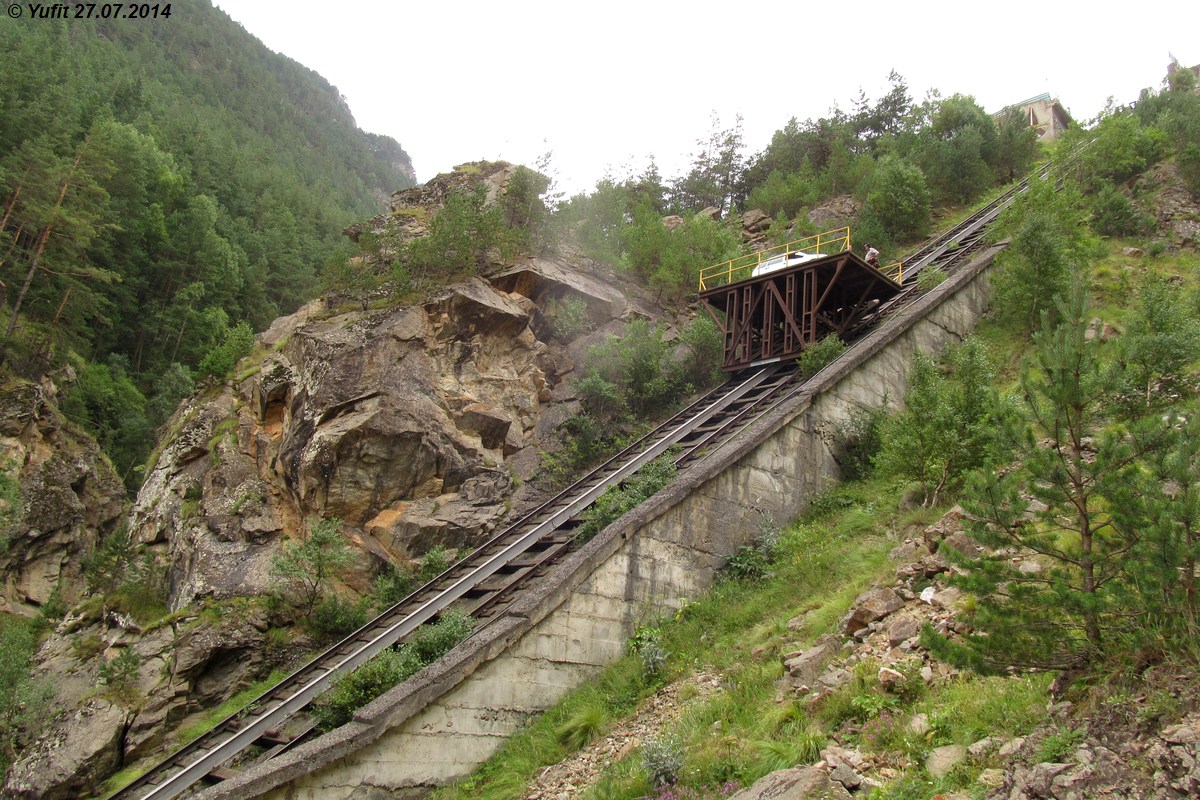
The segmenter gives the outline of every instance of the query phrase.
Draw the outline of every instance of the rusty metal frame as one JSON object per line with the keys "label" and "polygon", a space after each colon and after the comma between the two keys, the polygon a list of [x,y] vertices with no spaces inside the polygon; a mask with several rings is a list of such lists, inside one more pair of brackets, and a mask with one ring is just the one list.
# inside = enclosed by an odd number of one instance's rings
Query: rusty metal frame
{"label": "rusty metal frame", "polygon": [[700,294],[708,313],[723,331],[725,343],[723,370],[734,371],[760,364],[798,358],[810,345],[831,334],[842,335],[875,306],[898,293],[901,286],[880,271],[868,265],[851,252],[845,251],[814,262],[808,262],[769,274],[727,284]]}

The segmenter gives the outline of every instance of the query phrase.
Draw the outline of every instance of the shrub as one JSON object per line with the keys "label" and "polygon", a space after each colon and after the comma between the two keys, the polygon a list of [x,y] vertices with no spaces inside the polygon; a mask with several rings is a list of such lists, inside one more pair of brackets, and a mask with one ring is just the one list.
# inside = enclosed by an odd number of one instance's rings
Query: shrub
{"label": "shrub", "polygon": [[474,622],[471,617],[463,613],[451,610],[442,613],[435,623],[421,626],[413,635],[409,644],[416,656],[424,663],[432,663],[470,635],[474,627]]}
{"label": "shrub", "polygon": [[697,387],[713,386],[721,380],[721,368],[724,357],[725,336],[715,323],[705,315],[699,315],[681,331],[680,338],[689,350],[684,366],[686,380]]}
{"label": "shrub", "polygon": [[402,600],[414,591],[418,585],[418,579],[414,573],[404,568],[389,564],[373,581],[370,596],[370,602],[372,607],[380,611],[389,608]]}
{"label": "shrub", "polygon": [[549,323],[554,336],[563,342],[570,342],[582,335],[591,332],[596,326],[590,317],[587,303],[580,298],[572,296],[565,296],[561,298],[552,299],[548,304],[545,315]]}
{"label": "shrub", "polygon": [[50,717],[46,712],[48,702],[53,695],[51,688],[34,679],[31,672],[32,662],[38,643],[36,623],[0,614],[0,776],[4,773],[14,759],[19,747],[36,737]]}
{"label": "shrub", "polygon": [[424,583],[429,581],[438,576],[449,568],[452,563],[452,551],[440,544],[428,550],[421,558],[417,572],[417,578],[419,582]]}
{"label": "shrub", "polygon": [[410,641],[386,651],[337,681],[331,690],[314,705],[313,712],[322,730],[329,730],[349,722],[355,711],[370,702],[441,656],[469,634],[474,626],[471,618],[458,612],[449,611],[442,614],[438,621],[420,627],[413,635]]}
{"label": "shrub", "polygon": [[336,596],[331,596],[317,603],[309,620],[312,630],[321,638],[326,640],[339,639],[351,633],[367,623],[367,614],[363,605],[348,602]]}
{"label": "shrub", "polygon": [[652,496],[674,479],[676,471],[671,454],[666,453],[645,466],[619,486],[611,488],[581,514],[583,522],[578,535],[585,541],[621,516]]}
{"label": "shrub", "polygon": [[814,375],[838,357],[845,350],[846,344],[835,335],[831,334],[804,349],[798,361],[801,372],[806,376]]}
{"label": "shrub", "polygon": [[1118,191],[1111,185],[1105,184],[1091,200],[1091,223],[1093,230],[1104,236],[1117,237],[1137,235],[1147,228],[1146,221],[1136,210],[1125,195]]}
{"label": "shrub", "polygon": [[322,730],[329,730],[349,722],[357,710],[416,672],[423,666],[410,649],[400,648],[385,651],[344,678],[336,682],[333,688],[313,706],[313,712]]}
{"label": "shrub", "polygon": [[881,160],[870,181],[867,203],[884,229],[892,239],[902,241],[922,237],[928,232],[930,221],[930,196],[924,174],[918,167],[904,160],[889,156]]}
{"label": "shrub", "polygon": [[210,375],[218,379],[223,379],[231,373],[239,360],[252,352],[254,344],[254,332],[247,322],[241,321],[226,333],[222,342],[204,357],[197,369],[201,376]]}
{"label": "shrub", "polygon": [[1058,727],[1042,741],[1037,757],[1039,762],[1060,762],[1070,755],[1075,748],[1086,739],[1086,730],[1082,728],[1064,728]]}
{"label": "shrub", "polygon": [[683,748],[677,740],[670,738],[650,740],[641,747],[641,762],[651,785],[656,788],[675,783],[683,766]]}
{"label": "shrub", "polygon": [[771,525],[763,529],[753,544],[745,545],[738,548],[725,566],[721,576],[738,580],[755,581],[765,580],[773,576],[771,566],[778,554],[779,546],[779,531]]}
{"label": "shrub", "polygon": [[101,664],[98,670],[99,679],[117,699],[127,702],[133,700],[136,687],[136,682],[141,662],[140,656],[131,648],[125,646],[119,654],[112,659]]}
{"label": "shrub", "polygon": [[271,572],[282,579],[293,598],[304,610],[306,616],[311,616],[314,608],[337,572],[349,562],[351,554],[348,544],[339,529],[341,522],[337,519],[319,520],[309,519],[307,526],[308,536],[299,542],[286,542],[274,557]]}
{"label": "shrub", "polygon": [[774,217],[781,213],[789,219],[796,217],[802,209],[810,206],[818,200],[818,187],[812,171],[810,167],[805,171],[785,174],[777,170],[773,170],[765,181],[750,192],[744,207],[748,209],[757,208]]}
{"label": "shrub", "polygon": [[662,411],[691,388],[672,359],[672,346],[663,339],[665,331],[662,326],[651,326],[645,319],[637,319],[626,325],[620,337],[609,336],[604,343],[590,347],[585,362],[585,377],[578,387],[585,411],[602,419],[618,418],[628,413],[642,417]]}
{"label": "shrub", "polygon": [[922,270],[919,274],[916,283],[917,287],[924,291],[928,291],[938,286],[947,280],[948,276],[945,270],[939,266],[931,266]]}
{"label": "shrub", "polygon": [[653,679],[662,675],[670,654],[656,642],[648,642],[641,648],[640,653],[643,669],[646,676]]}
{"label": "shrub", "polygon": [[835,459],[840,467],[844,478],[848,480],[858,480],[868,477],[873,469],[873,460],[879,451],[882,444],[882,426],[887,417],[887,411],[885,407],[873,409],[854,408],[847,420],[838,423],[835,429]]}

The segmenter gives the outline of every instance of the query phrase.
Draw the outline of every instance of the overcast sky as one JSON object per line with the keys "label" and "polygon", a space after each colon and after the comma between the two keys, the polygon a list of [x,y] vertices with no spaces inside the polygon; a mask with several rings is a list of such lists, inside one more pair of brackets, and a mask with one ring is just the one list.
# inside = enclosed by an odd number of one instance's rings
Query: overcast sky
{"label": "overcast sky", "polygon": [[1193,0],[1077,3],[1015,0],[1006,3],[920,2],[830,2],[609,0],[599,3],[522,0],[502,2],[343,0],[215,0],[216,4],[266,44],[320,73],[343,93],[362,129],[395,137],[411,157],[421,183],[465,160],[502,159],[531,165],[549,150],[559,187],[572,193],[591,189],[606,172],[619,177],[644,169],[652,155],[666,178],[683,172],[700,139],[708,136],[714,111],[726,128],[741,114],[748,153],[760,151],[791,116],[803,120],[827,115],[835,105],[848,109],[861,88],[873,101],[886,91],[891,69],[904,77],[916,101],[934,88],[943,94],[971,93],[988,112],[1046,91],[1058,98],[1078,121],[1095,117],[1111,97],[1119,103],[1133,101],[1143,87],[1160,88],[1171,54],[1187,65],[1200,63],[1200,3]]}

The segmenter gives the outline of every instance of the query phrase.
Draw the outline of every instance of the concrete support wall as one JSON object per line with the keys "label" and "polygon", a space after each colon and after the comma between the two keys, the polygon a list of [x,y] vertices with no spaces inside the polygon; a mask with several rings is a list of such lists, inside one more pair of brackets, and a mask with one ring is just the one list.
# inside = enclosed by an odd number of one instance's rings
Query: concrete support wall
{"label": "concrete support wall", "polygon": [[914,351],[934,353],[966,336],[987,307],[987,271],[995,254],[993,248],[865,338],[780,407],[684,473],[679,480],[570,555],[507,612],[439,662],[361,710],[353,722],[271,762],[203,792],[204,799],[266,797],[275,800],[323,800],[421,797],[429,787],[468,775],[499,748],[511,733],[623,654],[626,640],[639,625],[656,619],[709,589],[717,570],[736,549],[756,536],[763,515],[782,524],[801,512],[811,497],[838,479],[831,447],[837,423],[848,419],[853,409],[895,405],[906,391],[906,373]]}

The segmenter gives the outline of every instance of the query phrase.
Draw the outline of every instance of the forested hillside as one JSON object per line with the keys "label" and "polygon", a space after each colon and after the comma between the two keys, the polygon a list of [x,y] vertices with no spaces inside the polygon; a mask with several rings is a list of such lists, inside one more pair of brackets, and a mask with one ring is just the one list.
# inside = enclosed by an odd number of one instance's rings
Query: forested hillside
{"label": "forested hillside", "polygon": [[340,242],[344,225],[380,210],[387,193],[415,183],[409,157],[395,140],[360,131],[338,91],[314,72],[268,49],[207,0],[173,2],[170,17],[140,20],[22,20],[0,29],[0,269],[4,306],[4,359],[16,373],[34,379],[70,360],[79,380],[68,393],[67,413],[95,434],[131,487],[137,483],[136,467],[148,452],[154,432],[203,373],[213,372],[269,321],[314,295],[316,274]]}

